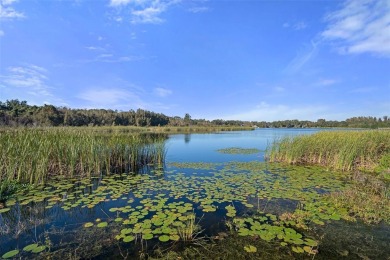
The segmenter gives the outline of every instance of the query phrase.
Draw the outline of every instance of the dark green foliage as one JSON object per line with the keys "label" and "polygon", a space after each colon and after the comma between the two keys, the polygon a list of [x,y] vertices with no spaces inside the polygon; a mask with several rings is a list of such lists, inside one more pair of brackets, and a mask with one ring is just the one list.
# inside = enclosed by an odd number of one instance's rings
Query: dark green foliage
{"label": "dark green foliage", "polygon": [[3,180],[0,179],[0,202],[4,202],[15,194],[19,188],[20,185],[15,181]]}
{"label": "dark green foliage", "polygon": [[315,122],[294,120],[288,120],[269,122],[262,121],[260,122],[253,121],[229,120],[216,119],[211,121],[203,119],[192,119],[188,113],[182,118],[178,116],[170,117],[163,114],[149,111],[141,109],[125,111],[121,111],[106,109],[73,109],[65,107],[56,107],[52,105],[36,106],[28,105],[26,101],[12,100],[8,100],[5,102],[0,102],[0,126],[105,126],[119,125],[124,126],[138,126],[142,127],[149,126],[164,126],[168,125],[181,127],[190,126],[228,126],[249,127],[256,126],[262,128],[295,128],[318,127],[343,127],[366,128],[383,128],[390,127],[390,120],[388,116],[383,116],[383,118],[369,117],[355,117],[347,119],[344,121],[327,121],[324,119],[319,119]]}

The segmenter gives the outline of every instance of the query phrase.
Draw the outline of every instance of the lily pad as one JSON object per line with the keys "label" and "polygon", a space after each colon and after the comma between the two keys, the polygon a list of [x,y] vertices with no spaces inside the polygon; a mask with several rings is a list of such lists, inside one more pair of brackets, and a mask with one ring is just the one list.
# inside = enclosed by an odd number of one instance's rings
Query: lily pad
{"label": "lily pad", "polygon": [[95,224],[91,222],[88,222],[84,224],[85,229],[86,228],[91,227]]}
{"label": "lily pad", "polygon": [[135,237],[131,235],[127,236],[126,235],[123,239],[124,242],[130,242],[135,240]]}
{"label": "lily pad", "polygon": [[97,224],[97,227],[102,228],[107,226],[109,224],[106,222],[99,222],[101,223]]}
{"label": "lily pad", "polygon": [[244,246],[244,250],[249,253],[253,253],[257,252],[257,248],[255,246],[249,245],[248,246]]}
{"label": "lily pad", "polygon": [[40,245],[33,243],[35,244],[32,244],[28,245],[23,248],[23,251],[29,252],[38,247]]}
{"label": "lily pad", "polygon": [[163,235],[159,237],[159,239],[161,242],[165,242],[169,241],[170,237],[167,235]]}
{"label": "lily pad", "polygon": [[2,258],[5,259],[11,258],[17,255],[18,253],[19,255],[19,250],[15,249],[15,250],[10,251],[2,255]]}
{"label": "lily pad", "polygon": [[2,208],[4,209],[0,209],[0,213],[4,213],[9,211],[11,209],[9,208]]}
{"label": "lily pad", "polygon": [[31,250],[32,253],[39,253],[45,250],[46,248],[46,246],[44,245],[40,246],[39,246]]}

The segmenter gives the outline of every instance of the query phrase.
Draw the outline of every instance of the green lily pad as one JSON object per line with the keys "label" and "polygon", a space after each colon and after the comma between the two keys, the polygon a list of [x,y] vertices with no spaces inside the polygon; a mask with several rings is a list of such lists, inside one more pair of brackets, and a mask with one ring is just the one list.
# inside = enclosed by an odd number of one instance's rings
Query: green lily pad
{"label": "green lily pad", "polygon": [[4,209],[0,209],[0,213],[4,213],[9,211],[11,209],[9,208],[2,208]]}
{"label": "green lily pad", "polygon": [[244,250],[249,253],[253,253],[257,252],[257,248],[255,246],[249,245],[248,246],[244,246]]}
{"label": "green lily pad", "polygon": [[180,236],[176,234],[171,234],[169,237],[170,240],[177,241],[180,239]]}
{"label": "green lily pad", "polygon": [[40,246],[39,246],[31,250],[32,253],[39,253],[45,250],[46,248],[46,246],[44,245]]}
{"label": "green lily pad", "polygon": [[124,242],[130,242],[135,240],[135,236],[129,235],[131,236],[125,236],[123,239]]}
{"label": "green lily pad", "polygon": [[169,241],[170,237],[167,235],[163,235],[159,237],[159,239],[161,242],[165,242]]}
{"label": "green lily pad", "polygon": [[33,243],[35,244],[32,244],[28,245],[23,248],[23,251],[29,252],[38,247],[40,245]]}
{"label": "green lily pad", "polygon": [[86,228],[91,227],[95,224],[91,222],[88,222],[84,224],[85,229]]}
{"label": "green lily pad", "polygon": [[153,234],[149,233],[145,234],[142,235],[142,239],[147,240],[149,240],[153,238]]}
{"label": "green lily pad", "polygon": [[101,223],[97,224],[97,227],[102,228],[107,226],[109,224],[106,222],[99,222]]}
{"label": "green lily pad", "polygon": [[17,255],[18,253],[19,255],[19,250],[15,249],[15,250],[10,251],[2,255],[2,258],[5,259],[11,258]]}

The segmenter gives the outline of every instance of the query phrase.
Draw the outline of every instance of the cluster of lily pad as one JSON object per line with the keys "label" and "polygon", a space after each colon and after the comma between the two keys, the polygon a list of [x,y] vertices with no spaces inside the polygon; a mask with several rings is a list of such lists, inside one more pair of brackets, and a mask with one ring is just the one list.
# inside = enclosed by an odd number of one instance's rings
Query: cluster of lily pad
{"label": "cluster of lily pad", "polygon": [[219,149],[216,151],[222,153],[227,154],[253,154],[260,153],[260,150],[255,148],[245,148],[235,147],[232,147],[228,148]]}
{"label": "cluster of lily pad", "polygon": [[[36,243],[32,243],[34,244],[30,244],[24,247],[23,250],[25,252],[37,254],[47,249],[48,248],[44,245],[40,245]],[[3,260],[4,259],[7,259],[12,258],[16,256],[20,253],[20,250],[16,249],[14,250],[12,250],[2,255]]]}
{"label": "cluster of lily pad", "polygon": [[[6,217],[7,211],[16,204],[21,207],[42,202],[49,211],[54,207],[67,211],[84,208],[89,209],[102,205],[109,206],[111,201],[117,201],[116,206],[108,209],[107,218],[81,224],[85,228],[112,228],[116,239],[125,243],[140,240],[154,240],[162,242],[186,240],[199,230],[195,226],[195,213],[201,211],[205,213],[220,211],[225,212],[227,221],[232,222],[240,236],[256,236],[266,241],[279,240],[281,245],[289,245],[294,252],[314,254],[317,242],[311,238],[306,237],[295,229],[304,229],[313,224],[323,224],[329,220],[350,219],[347,208],[338,208],[327,201],[324,195],[330,192],[341,190],[347,186],[342,173],[330,173],[323,169],[314,167],[281,167],[276,164],[270,165],[258,162],[231,162],[226,164],[184,163],[172,163],[170,171],[158,171],[158,176],[147,174],[129,174],[106,176],[102,178],[75,180],[59,180],[44,187],[38,187],[26,194],[19,194],[15,200],[7,202],[7,207],[0,212],[2,217]],[[274,200],[285,200],[297,202],[297,207],[292,211],[276,215],[260,211],[267,210],[264,204]],[[250,217],[243,218],[237,208],[238,204],[256,212]],[[247,247],[246,251],[253,251],[253,247]]]}

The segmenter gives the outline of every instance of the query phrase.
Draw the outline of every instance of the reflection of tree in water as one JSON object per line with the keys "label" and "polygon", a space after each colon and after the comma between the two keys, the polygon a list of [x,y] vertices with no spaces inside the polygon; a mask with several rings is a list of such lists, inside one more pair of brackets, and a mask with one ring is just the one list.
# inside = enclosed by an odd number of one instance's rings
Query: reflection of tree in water
{"label": "reflection of tree in water", "polygon": [[37,203],[37,204],[26,207],[17,206],[13,207],[11,211],[7,212],[7,214],[0,214],[0,235],[12,235],[12,237],[17,238],[26,230],[32,230],[33,228],[43,224],[48,223],[50,219],[47,216],[47,211],[42,203]]}
{"label": "reflection of tree in water", "polygon": [[185,143],[189,143],[191,139],[191,134],[186,134],[185,133],[184,138]]}

